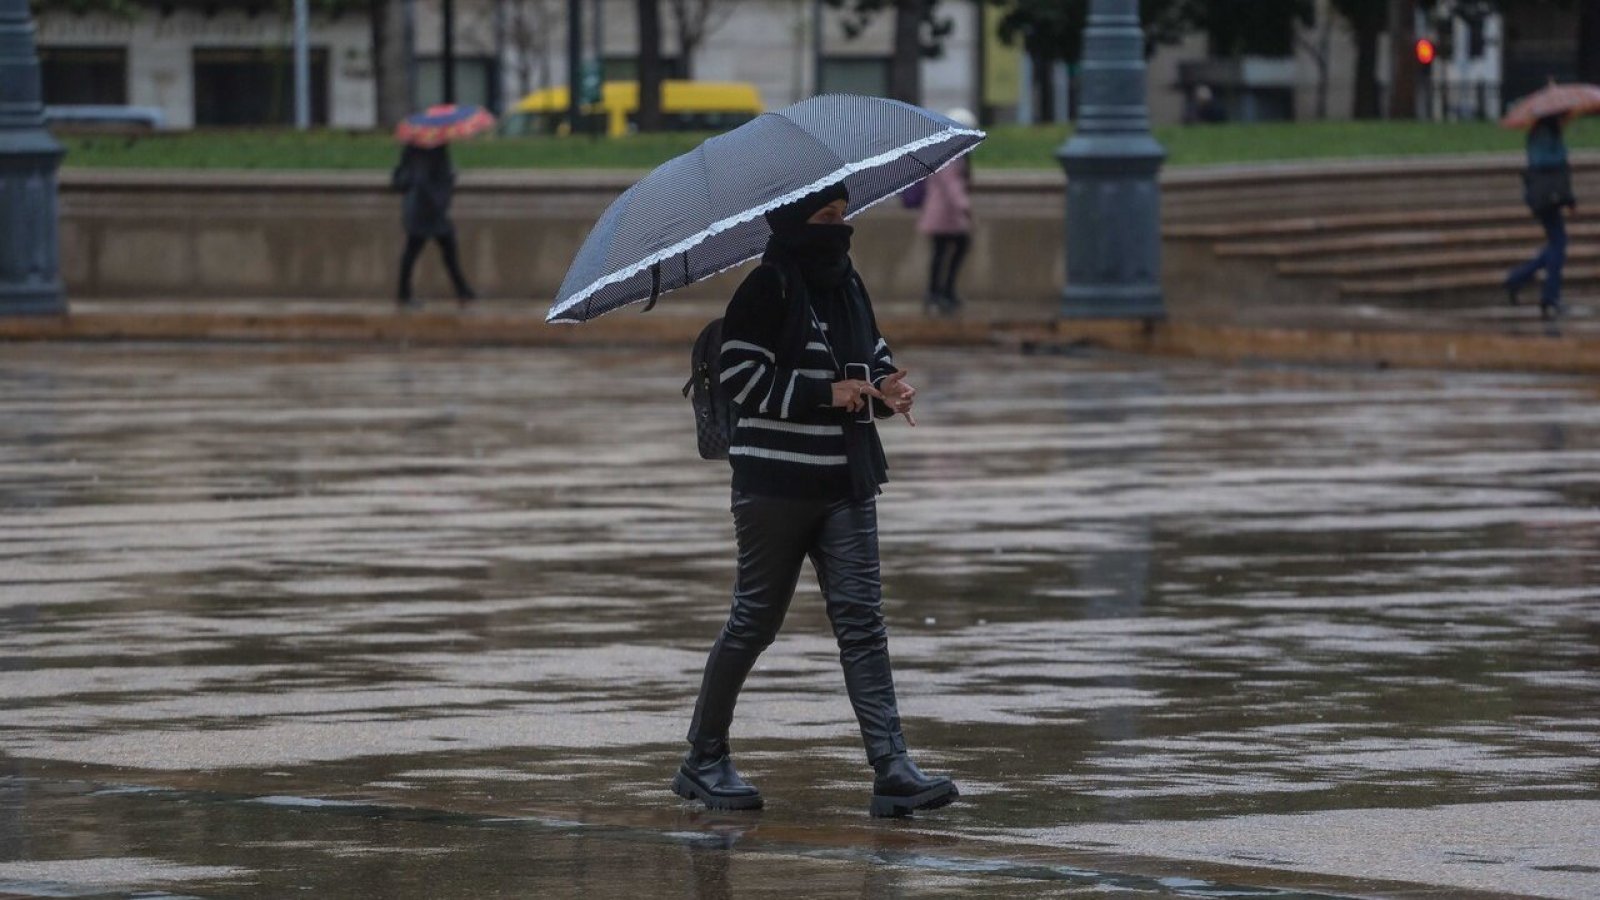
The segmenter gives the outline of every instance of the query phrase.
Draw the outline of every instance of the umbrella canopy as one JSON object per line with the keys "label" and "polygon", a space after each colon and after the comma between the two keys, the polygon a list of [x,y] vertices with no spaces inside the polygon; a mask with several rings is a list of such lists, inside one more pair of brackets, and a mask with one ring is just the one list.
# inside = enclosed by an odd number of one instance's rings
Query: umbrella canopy
{"label": "umbrella canopy", "polygon": [[423,112],[409,116],[398,125],[395,135],[398,140],[411,145],[427,148],[436,147],[453,141],[471,137],[491,129],[495,123],[495,117],[482,107],[468,104],[445,104],[432,106]]}
{"label": "umbrella canopy", "polygon": [[1600,111],[1600,86],[1589,84],[1551,84],[1519,100],[1501,121],[1501,125],[1508,128],[1529,128],[1540,119],[1550,116],[1576,116]]}
{"label": "umbrella canopy", "polygon": [[582,322],[718,273],[762,254],[771,232],[762,214],[841,180],[850,192],[851,216],[919,181],[977,145],[986,135],[934,112],[899,101],[855,95],[822,95],[759,117],[663,164],[622,194],[605,210],[575,257],[546,320],[552,322]]}

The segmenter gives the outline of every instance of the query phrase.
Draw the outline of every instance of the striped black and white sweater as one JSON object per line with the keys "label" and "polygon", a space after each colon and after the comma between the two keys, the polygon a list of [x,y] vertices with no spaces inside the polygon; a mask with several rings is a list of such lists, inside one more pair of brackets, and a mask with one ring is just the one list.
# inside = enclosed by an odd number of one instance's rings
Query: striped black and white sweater
{"label": "striped black and white sweater", "polygon": [[[790,312],[780,276],[771,265],[761,265],[745,279],[728,305],[723,325],[719,375],[739,411],[729,450],[734,490],[757,495],[819,499],[845,498],[853,494],[844,428],[876,428],[851,421],[856,416],[832,405],[832,383],[844,378],[842,363],[849,361],[836,356],[827,338],[831,328],[837,334],[839,327],[811,310],[804,341],[790,340],[794,358],[788,359],[783,347],[785,322]],[[874,329],[871,379],[875,385],[896,370],[887,342]],[[886,405],[874,400],[874,414],[880,419],[894,414]],[[867,435],[877,449],[876,434]],[[881,471],[874,480],[888,480]]]}

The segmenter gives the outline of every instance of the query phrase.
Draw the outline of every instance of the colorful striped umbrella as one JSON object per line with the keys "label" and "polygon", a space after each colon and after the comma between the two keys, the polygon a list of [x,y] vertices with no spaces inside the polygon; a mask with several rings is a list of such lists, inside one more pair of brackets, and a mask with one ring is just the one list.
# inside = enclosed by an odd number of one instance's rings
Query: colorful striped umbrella
{"label": "colorful striped umbrella", "polygon": [[424,148],[437,147],[453,141],[472,137],[493,128],[496,118],[482,107],[468,104],[443,104],[429,107],[425,112],[410,115],[398,125],[395,135],[398,141]]}
{"label": "colorful striped umbrella", "polygon": [[1571,117],[1600,111],[1600,87],[1592,84],[1551,84],[1519,100],[1501,121],[1501,125],[1508,128],[1529,128],[1539,120],[1551,116]]}

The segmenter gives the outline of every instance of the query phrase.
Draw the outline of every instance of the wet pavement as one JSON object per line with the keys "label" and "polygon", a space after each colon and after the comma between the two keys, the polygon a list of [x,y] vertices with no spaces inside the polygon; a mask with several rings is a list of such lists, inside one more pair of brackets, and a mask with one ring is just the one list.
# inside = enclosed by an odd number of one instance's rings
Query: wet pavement
{"label": "wet pavement", "polygon": [[783,634],[752,677],[735,721],[734,749],[769,803],[760,814],[705,814],[668,793],[704,655],[725,613],[732,566],[725,465],[695,458],[679,353],[587,349],[371,351],[259,346],[0,346],[0,896],[281,897],[509,896],[1110,897],[1600,896],[1600,388],[1592,379],[1216,366],[1108,356],[1027,356],[996,350],[916,350],[920,428],[885,427],[894,480],[881,502],[888,619],[908,737],[924,767],[956,775],[964,800],[908,822],[867,818],[868,779],[820,601],[808,572]]}

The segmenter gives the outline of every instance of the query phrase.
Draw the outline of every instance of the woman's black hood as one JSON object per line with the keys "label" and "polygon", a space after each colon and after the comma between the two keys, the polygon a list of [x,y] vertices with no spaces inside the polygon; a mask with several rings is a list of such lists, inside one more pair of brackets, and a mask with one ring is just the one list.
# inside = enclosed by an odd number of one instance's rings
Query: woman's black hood
{"label": "woman's black hood", "polygon": [[800,230],[816,212],[836,201],[842,200],[848,203],[850,196],[842,181],[823,188],[786,205],[767,212],[765,217],[774,235],[780,235]]}

